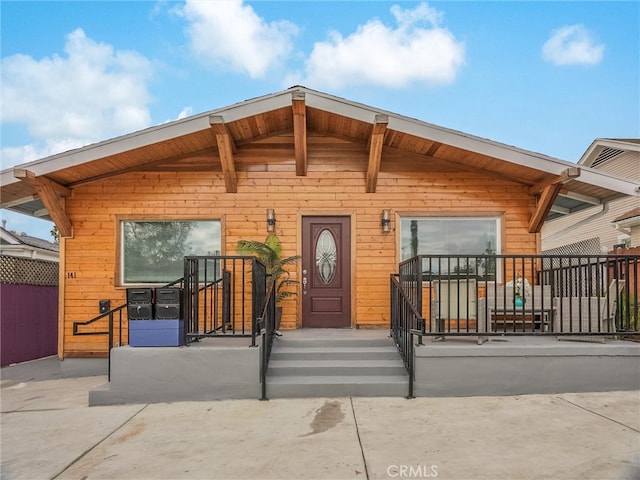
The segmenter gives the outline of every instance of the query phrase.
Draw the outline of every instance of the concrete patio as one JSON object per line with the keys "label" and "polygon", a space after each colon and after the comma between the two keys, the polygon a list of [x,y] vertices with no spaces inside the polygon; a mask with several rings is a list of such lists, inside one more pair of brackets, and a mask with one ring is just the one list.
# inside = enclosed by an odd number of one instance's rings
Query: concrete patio
{"label": "concrete patio", "polygon": [[377,479],[390,478],[497,479],[572,478],[591,479],[636,479],[639,473],[636,456],[640,450],[640,395],[638,391],[491,397],[437,398],[333,398],[209,401],[88,407],[87,391],[105,382],[105,375],[83,376],[101,369],[98,361],[90,367],[69,367],[53,358],[2,369],[2,478],[14,480],[42,478],[73,479],[165,479],[182,478],[233,479]]}

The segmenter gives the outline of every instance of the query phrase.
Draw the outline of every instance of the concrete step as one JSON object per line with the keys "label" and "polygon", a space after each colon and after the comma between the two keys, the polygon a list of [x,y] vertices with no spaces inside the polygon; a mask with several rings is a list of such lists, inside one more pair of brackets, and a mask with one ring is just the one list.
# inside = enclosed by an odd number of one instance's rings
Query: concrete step
{"label": "concrete step", "polygon": [[406,396],[408,392],[408,375],[393,340],[376,332],[370,336],[362,335],[357,336],[352,332],[333,331],[327,332],[314,332],[305,332],[305,337],[293,335],[280,337],[275,339],[267,373],[267,394],[268,398],[371,396]]}
{"label": "concrete step", "polygon": [[272,398],[299,398],[322,397],[328,398],[335,397],[361,396],[366,397],[384,397],[388,396],[399,397],[408,395],[408,375],[402,376],[398,375],[369,377],[345,376],[297,376],[269,377],[267,383],[267,397]]}
{"label": "concrete step", "polygon": [[282,360],[270,360],[268,371],[269,376],[359,376],[378,376],[401,375],[405,374],[405,368],[399,357],[391,360],[387,359],[347,360],[342,359],[302,360],[298,359]]}
{"label": "concrete step", "polygon": [[364,338],[360,339],[356,338],[324,337],[323,336],[307,338],[288,338],[286,334],[281,337],[277,337],[274,342],[274,347],[301,348],[312,348],[339,347],[343,348],[350,347],[358,347],[362,348],[369,347],[382,347],[395,346],[393,339],[388,337],[374,338]]}
{"label": "concrete step", "polygon": [[389,346],[344,347],[284,347],[278,346],[272,350],[271,360],[288,360],[292,359],[307,360],[337,359],[352,360],[380,360],[384,359],[393,360],[399,358],[397,348],[391,345]]}

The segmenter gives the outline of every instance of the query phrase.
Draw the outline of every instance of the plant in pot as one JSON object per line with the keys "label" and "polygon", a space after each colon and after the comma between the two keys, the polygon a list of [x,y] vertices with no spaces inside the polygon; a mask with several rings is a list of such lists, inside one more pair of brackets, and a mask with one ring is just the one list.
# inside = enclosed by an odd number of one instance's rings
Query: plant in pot
{"label": "plant in pot", "polygon": [[507,282],[507,286],[514,287],[514,303],[516,307],[521,307],[525,305],[526,299],[530,296],[531,292],[531,287],[527,279],[519,276],[513,281]]}
{"label": "plant in pot", "polygon": [[267,287],[269,288],[272,283],[275,284],[276,306],[276,330],[279,329],[282,312],[282,308],[281,303],[284,299],[296,296],[297,292],[287,288],[300,282],[290,278],[290,272],[284,268],[294,263],[301,257],[298,255],[282,258],[282,247],[279,239],[276,234],[271,234],[266,237],[264,242],[249,240],[239,240],[237,243],[237,252],[241,255],[256,256],[266,267],[266,272],[270,279]]}

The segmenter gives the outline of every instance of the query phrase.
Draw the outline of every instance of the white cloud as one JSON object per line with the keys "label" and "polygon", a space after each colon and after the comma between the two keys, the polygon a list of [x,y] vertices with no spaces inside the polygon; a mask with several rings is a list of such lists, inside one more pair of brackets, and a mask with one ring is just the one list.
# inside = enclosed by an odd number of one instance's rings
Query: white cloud
{"label": "white cloud", "polygon": [[188,106],[188,107],[183,108],[183,110],[179,113],[178,118],[179,119],[183,119],[188,117],[192,115],[193,111],[192,107]]}
{"label": "white cloud", "polygon": [[257,15],[251,6],[243,5],[242,0],[208,1],[188,0],[180,12],[188,21],[187,32],[192,48],[196,55],[206,62],[210,62],[217,67],[248,74],[252,78],[264,78],[269,69],[284,62],[291,50],[291,40],[298,30],[296,26],[290,22],[282,20],[269,23]]}
{"label": "white cloud", "polygon": [[543,46],[542,53],[544,59],[556,65],[574,65],[579,64],[592,65],[600,63],[603,57],[604,51],[604,45],[597,42],[583,25],[572,25],[570,26],[565,26],[552,32],[551,36]]}
{"label": "white cloud", "polygon": [[46,156],[46,152],[39,151],[32,145],[23,145],[25,146],[13,147],[6,147],[1,149],[0,152],[2,159],[1,169],[4,170],[22,163],[30,162],[39,158]]}
{"label": "white cloud", "polygon": [[137,53],[129,51],[115,51],[111,45],[96,42],[86,36],[82,29],[77,29],[66,36],[65,55],[55,55],[38,60],[26,55],[17,54],[2,59],[1,90],[3,103],[1,122],[25,124],[37,145],[4,148],[2,153],[12,159],[21,151],[24,156],[19,163],[31,160],[34,154],[39,157],[74,148],[117,135],[147,127],[151,122],[147,105],[149,101],[147,82],[151,75],[151,64],[146,58]]}
{"label": "white cloud", "polygon": [[162,123],[168,123],[186,118],[192,115],[193,113],[193,108],[189,106],[185,107],[181,110],[176,118],[167,119]]}
{"label": "white cloud", "polygon": [[393,88],[402,88],[414,83],[434,85],[452,83],[464,62],[465,50],[464,44],[456,39],[452,33],[441,25],[443,14],[423,3],[414,8],[405,10],[396,5],[390,9],[398,25],[394,28],[387,26],[377,19],[373,19],[358,27],[355,32],[344,38],[339,32],[332,32],[328,40],[316,43],[306,63],[303,83],[316,88],[323,87],[340,88],[349,85],[374,85]]}

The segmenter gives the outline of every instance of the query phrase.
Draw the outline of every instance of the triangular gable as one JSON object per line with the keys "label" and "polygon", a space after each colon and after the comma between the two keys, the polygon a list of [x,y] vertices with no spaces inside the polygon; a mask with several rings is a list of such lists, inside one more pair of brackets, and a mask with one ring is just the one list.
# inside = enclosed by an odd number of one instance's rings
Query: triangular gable
{"label": "triangular gable", "polygon": [[277,93],[263,96],[70,151],[54,155],[1,172],[3,207],[30,214],[44,209],[57,224],[63,236],[71,235],[71,225],[64,212],[64,198],[74,186],[98,179],[129,172],[187,163],[199,158],[207,160],[209,168],[223,172],[227,193],[237,192],[236,158],[238,151],[251,142],[288,132],[292,135],[296,175],[307,175],[307,143],[310,134],[325,134],[361,143],[367,148],[366,192],[375,193],[378,173],[385,168],[386,151],[403,151],[422,159],[423,166],[448,164],[455,169],[472,171],[508,179],[528,186],[531,195],[539,197],[537,210],[531,220],[530,231],[539,231],[559,194],[571,194],[576,198],[596,203],[623,195],[638,195],[637,183],[585,167],[578,168],[572,163],[438,126],[303,87],[297,86]]}

